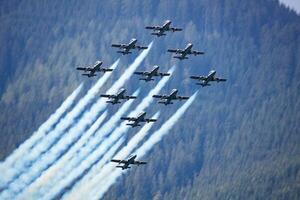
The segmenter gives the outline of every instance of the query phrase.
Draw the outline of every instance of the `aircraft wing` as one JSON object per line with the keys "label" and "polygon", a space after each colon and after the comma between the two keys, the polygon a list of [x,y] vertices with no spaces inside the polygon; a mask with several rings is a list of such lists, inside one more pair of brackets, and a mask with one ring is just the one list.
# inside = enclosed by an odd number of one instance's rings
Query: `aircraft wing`
{"label": "aircraft wing", "polygon": [[125,48],[129,45],[125,44],[113,44],[110,46],[115,47],[121,48]]}
{"label": "aircraft wing", "polygon": [[88,67],[78,67],[75,69],[79,70],[86,71],[92,71],[92,68]]}
{"label": "aircraft wing", "polygon": [[132,164],[138,165],[147,164],[147,162],[140,161],[136,161]]}
{"label": "aircraft wing", "polygon": [[178,31],[182,31],[184,29],[180,28],[170,28],[170,30],[174,31],[172,32]]}
{"label": "aircraft wing", "polygon": [[201,80],[205,80],[207,78],[203,76],[190,76],[191,79]]}
{"label": "aircraft wing", "polygon": [[126,163],[128,161],[122,160],[112,159],[111,162],[122,163]]}
{"label": "aircraft wing", "polygon": [[185,50],[177,49],[169,49],[166,51],[174,53],[183,53],[184,51]]}
{"label": "aircraft wing", "polygon": [[121,120],[136,121],[137,121],[137,118],[131,117],[121,117]]}
{"label": "aircraft wing", "polygon": [[88,69],[85,67],[78,67],[75,69],[80,70],[86,71]]}
{"label": "aircraft wing", "polygon": [[160,30],[162,28],[159,26],[147,26],[144,28],[148,29],[155,30]]}
{"label": "aircraft wing", "polygon": [[169,96],[163,95],[154,95],[151,97],[156,98],[165,99]]}
{"label": "aircraft wing", "polygon": [[192,54],[197,55],[204,54],[204,52],[196,51],[191,51]]}
{"label": "aircraft wing", "polygon": [[150,73],[146,72],[134,72],[134,74],[139,75],[148,75]]}
{"label": "aircraft wing", "polygon": [[115,98],[115,95],[101,94],[100,97],[111,98]]}
{"label": "aircraft wing", "polygon": [[189,97],[183,96],[177,96],[177,99],[181,100],[185,100],[189,99]]}
{"label": "aircraft wing", "polygon": [[145,49],[147,49],[149,47],[141,46],[136,45],[135,47],[140,50]]}

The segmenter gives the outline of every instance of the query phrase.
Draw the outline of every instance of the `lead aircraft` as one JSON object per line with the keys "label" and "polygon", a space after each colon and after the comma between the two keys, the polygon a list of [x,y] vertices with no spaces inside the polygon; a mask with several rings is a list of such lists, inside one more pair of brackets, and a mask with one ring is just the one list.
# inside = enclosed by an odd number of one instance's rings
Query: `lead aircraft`
{"label": "lead aircraft", "polygon": [[182,28],[175,28],[170,26],[172,22],[170,20],[166,20],[164,24],[161,26],[147,26],[144,28],[149,29],[155,31],[150,34],[152,35],[156,35],[158,37],[166,35],[165,32],[170,31],[174,32],[177,31],[182,31]]}

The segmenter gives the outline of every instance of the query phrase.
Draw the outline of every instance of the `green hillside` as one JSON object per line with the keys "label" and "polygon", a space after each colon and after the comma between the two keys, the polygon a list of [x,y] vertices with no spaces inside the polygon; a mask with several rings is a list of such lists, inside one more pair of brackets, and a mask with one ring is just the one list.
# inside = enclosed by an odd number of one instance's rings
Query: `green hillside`
{"label": "green hillside", "polygon": [[[121,1],[64,1],[0,1],[0,111],[0,160],[4,160],[13,150],[30,136],[55,110],[68,95],[84,80],[86,89],[96,80],[87,80],[75,70],[76,66],[90,64],[101,58],[106,66],[111,64],[120,57],[110,45],[116,42],[127,42],[135,36],[141,44],[148,44],[154,39],[154,47],[140,69],[150,69],[152,65],[158,64],[164,71],[173,65],[177,66],[175,74],[162,93],[167,93],[173,88],[178,88],[183,95],[191,95],[194,91],[199,90],[199,95],[196,101],[170,133],[143,159],[148,161],[148,165],[132,169],[115,184],[106,195],[104,199],[179,199],[300,199],[300,193],[300,52],[300,16],[280,5],[277,0],[201,0],[174,1],[170,0],[139,1],[135,0]],[[182,27],[184,31],[155,39],[144,27],[148,25],[161,24],[167,19],[173,20],[174,26]],[[182,48],[189,42],[193,42],[195,50],[204,50],[206,55],[197,57],[191,56],[189,60],[176,61],[165,51],[169,48]],[[216,69],[218,75],[227,78],[227,82],[214,84],[210,87],[200,88],[187,78],[191,75],[205,75],[212,69]],[[105,88],[111,85],[135,58],[136,54],[121,58],[121,64]],[[162,121],[166,119],[178,108],[181,103],[169,106],[153,105],[149,112],[163,110]],[[138,82],[134,77],[125,87],[134,92],[137,84],[147,89],[151,87]],[[129,137],[136,132],[131,131]]]}

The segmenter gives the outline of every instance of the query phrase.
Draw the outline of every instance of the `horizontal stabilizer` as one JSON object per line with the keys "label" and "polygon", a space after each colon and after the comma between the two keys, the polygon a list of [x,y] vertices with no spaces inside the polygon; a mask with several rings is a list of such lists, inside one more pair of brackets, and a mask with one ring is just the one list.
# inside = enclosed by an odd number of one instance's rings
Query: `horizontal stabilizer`
{"label": "horizontal stabilizer", "polygon": [[142,126],[139,124],[127,123],[129,124],[125,124],[132,127]]}
{"label": "horizontal stabilizer", "polygon": [[196,83],[196,85],[201,85],[203,87],[210,86],[212,84],[205,83],[207,84],[203,83]]}
{"label": "horizontal stabilizer", "polygon": [[83,74],[81,75],[91,77],[98,76],[96,74]]}
{"label": "horizontal stabilizer", "polygon": [[151,33],[151,35],[155,35],[159,37],[161,36],[165,36],[167,34],[163,33]]}
{"label": "horizontal stabilizer", "polygon": [[178,56],[173,56],[173,58],[176,58],[181,60],[188,59],[188,57],[184,56],[186,57]]}
{"label": "horizontal stabilizer", "polygon": [[133,52],[127,51],[117,51],[117,53],[122,53],[123,55],[127,54],[131,54]]}

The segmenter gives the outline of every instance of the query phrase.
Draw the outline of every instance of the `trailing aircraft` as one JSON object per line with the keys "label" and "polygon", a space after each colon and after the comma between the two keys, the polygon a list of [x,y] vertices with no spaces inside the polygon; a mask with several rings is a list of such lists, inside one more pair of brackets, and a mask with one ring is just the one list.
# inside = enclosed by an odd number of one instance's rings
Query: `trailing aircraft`
{"label": "trailing aircraft", "polygon": [[140,50],[147,49],[148,47],[136,45],[137,41],[137,39],[133,38],[133,40],[132,38],[128,44],[112,44],[112,47],[116,47],[122,50],[116,52],[120,53],[124,54],[122,55],[129,54],[133,53],[129,51],[132,49],[136,49]]}
{"label": "trailing aircraft", "polygon": [[190,76],[191,79],[194,79],[199,81],[201,81],[195,84],[200,85],[203,87],[208,86],[210,86],[209,82],[214,82],[212,81],[219,82],[223,82],[227,80],[223,78],[219,78],[214,75],[216,75],[216,71],[215,70],[211,70],[207,76]]}
{"label": "trailing aircraft", "polygon": [[192,43],[188,43],[186,47],[183,49],[168,49],[167,51],[172,53],[179,54],[179,56],[173,56],[173,58],[176,58],[180,60],[188,59],[187,55],[201,55],[205,53],[203,52],[192,50],[193,45]]}
{"label": "trailing aircraft", "polygon": [[78,67],[75,69],[80,70],[86,72],[90,72],[88,73],[84,73],[81,75],[91,77],[97,76],[96,72],[109,72],[113,71],[113,69],[105,68],[104,68],[100,66],[104,63],[101,61],[96,61],[94,65],[91,67],[92,66],[84,67]]}
{"label": "trailing aircraft", "polygon": [[182,28],[175,28],[170,26],[172,22],[169,20],[168,20],[161,26],[147,26],[144,28],[149,29],[155,31],[150,34],[152,35],[156,35],[158,37],[166,35],[166,33],[164,32],[171,31],[173,32],[178,31],[182,31]]}
{"label": "trailing aircraft", "polygon": [[159,66],[155,65],[151,71],[135,72],[134,73],[134,74],[143,76],[138,80],[143,80],[147,82],[150,81],[154,80],[153,77],[158,76],[162,77],[165,76],[169,76],[172,74],[168,73],[163,73],[159,72]]}
{"label": "trailing aircraft", "polygon": [[[147,164],[147,162],[139,161],[134,160],[136,159],[137,155],[132,155],[134,156],[130,156],[127,160],[122,160],[112,159],[111,162],[115,162],[119,164],[117,167],[116,165],[117,168],[121,168],[123,170],[131,168],[129,165],[138,165],[138,166],[140,165]],[[120,164],[122,164],[124,165],[120,165]]]}
{"label": "trailing aircraft", "polygon": [[143,122],[147,122],[147,123],[151,122],[155,122],[158,120],[156,119],[145,118],[146,114],[146,112],[142,112],[136,117],[121,117],[121,120],[125,120],[132,121],[134,122],[132,123],[125,124],[130,126],[133,127],[142,126],[138,123]]}
{"label": "trailing aircraft", "polygon": [[126,89],[122,88],[117,92],[119,93],[113,94],[102,94],[99,96],[107,98],[112,99],[112,100],[105,101],[108,103],[115,104],[122,103],[119,101],[123,99],[127,100],[131,99],[135,99],[138,97],[134,96],[129,96],[125,95],[126,91]]}
{"label": "trailing aircraft", "polygon": [[177,95],[178,91],[177,89],[173,89],[169,95],[153,95],[154,98],[158,98],[161,100],[157,102],[163,104],[165,105],[172,104],[173,104],[172,100],[185,100],[189,99],[189,97],[181,96]]}

